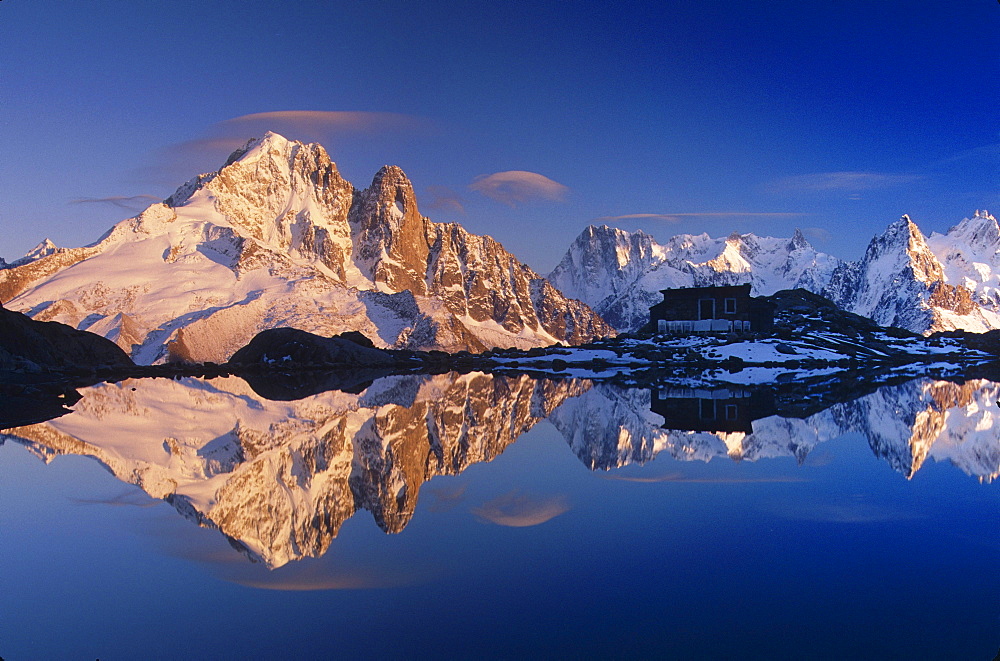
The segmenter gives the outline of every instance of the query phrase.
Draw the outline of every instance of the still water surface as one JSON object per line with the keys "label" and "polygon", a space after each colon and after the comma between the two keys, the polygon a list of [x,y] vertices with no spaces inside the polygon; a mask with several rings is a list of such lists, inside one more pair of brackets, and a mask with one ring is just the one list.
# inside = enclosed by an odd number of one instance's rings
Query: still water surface
{"label": "still water surface", "polygon": [[760,393],[687,391],[681,388],[623,389],[587,381],[452,374],[382,378],[358,393],[328,391],[293,399],[266,399],[239,378],[130,381],[87,388],[71,414],[37,425],[9,430],[0,451],[0,656],[6,659],[255,658],[754,658],[993,659],[1000,641],[1000,423],[1000,384],[980,380],[959,384],[923,379],[890,386],[796,419],[753,413]]}

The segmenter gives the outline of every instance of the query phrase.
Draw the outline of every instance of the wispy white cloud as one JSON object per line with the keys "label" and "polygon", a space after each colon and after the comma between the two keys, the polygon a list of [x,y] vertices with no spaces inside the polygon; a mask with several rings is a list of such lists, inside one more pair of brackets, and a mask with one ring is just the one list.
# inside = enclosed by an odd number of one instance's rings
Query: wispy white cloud
{"label": "wispy white cloud", "polygon": [[540,174],[526,171],[513,170],[478,176],[468,185],[469,189],[478,192],[491,199],[513,207],[525,202],[535,199],[558,201],[563,200],[569,191],[568,187]]}
{"label": "wispy white cloud", "polygon": [[442,487],[438,488],[425,487],[422,493],[429,495],[433,500],[428,507],[429,510],[434,512],[449,511],[464,501],[467,485],[463,484],[450,489]]}
{"label": "wispy white cloud", "polygon": [[528,527],[542,524],[568,511],[570,508],[564,496],[540,497],[522,493],[515,490],[488,501],[481,506],[472,509],[472,513],[482,520],[499,525],[513,527]]}
{"label": "wispy white cloud", "polygon": [[290,139],[308,142],[318,142],[332,149],[336,140],[351,136],[370,136],[416,134],[432,130],[433,124],[425,118],[400,113],[351,111],[281,110],[247,114],[225,120],[207,127],[202,136],[163,148],[157,159],[158,163],[137,173],[142,180],[176,184],[178,177],[189,177],[207,168],[214,169],[221,165],[227,156],[251,139],[272,131]]}
{"label": "wispy white cloud", "polygon": [[974,148],[961,151],[950,157],[934,162],[931,166],[939,166],[946,165],[973,160],[995,162],[1000,160],[1000,143],[993,143]]}
{"label": "wispy white cloud", "polygon": [[244,133],[248,130],[284,132],[292,133],[323,134],[334,132],[343,133],[379,133],[414,130],[418,130],[430,126],[428,120],[410,115],[386,112],[285,110],[254,113],[240,116],[223,121],[216,125],[216,130],[225,131],[234,129]]}
{"label": "wispy white cloud", "polygon": [[161,198],[150,195],[140,194],[142,195],[126,196],[90,197],[78,198],[70,201],[71,204],[106,204],[129,210],[140,210],[146,208],[150,204],[161,201]]}
{"label": "wispy white cloud", "polygon": [[822,243],[825,243],[832,239],[832,233],[824,228],[816,227],[801,228],[802,232],[808,239]]}
{"label": "wispy white cloud", "polygon": [[465,211],[462,198],[458,193],[447,187],[431,185],[426,188],[429,198],[424,201],[422,207],[440,211],[445,211],[464,214]]}
{"label": "wispy white cloud", "polygon": [[596,217],[592,222],[615,222],[635,220],[647,220],[673,223],[677,223],[689,218],[728,218],[751,217],[770,217],[774,218],[807,216],[811,214],[792,212],[748,212],[727,211],[723,212],[693,212],[671,213],[641,213]]}
{"label": "wispy white cloud", "polygon": [[807,481],[802,478],[782,476],[755,478],[727,478],[723,477],[711,478],[690,477],[680,473],[671,473],[667,474],[650,476],[605,475],[603,479],[640,483],[692,483],[725,484],[762,483],[794,483]]}
{"label": "wispy white cloud", "polygon": [[882,189],[915,182],[922,179],[922,175],[899,173],[887,173],[856,171],[841,171],[815,173],[785,177],[772,182],[767,187],[770,192],[779,194],[790,193],[839,192],[852,193],[863,191]]}

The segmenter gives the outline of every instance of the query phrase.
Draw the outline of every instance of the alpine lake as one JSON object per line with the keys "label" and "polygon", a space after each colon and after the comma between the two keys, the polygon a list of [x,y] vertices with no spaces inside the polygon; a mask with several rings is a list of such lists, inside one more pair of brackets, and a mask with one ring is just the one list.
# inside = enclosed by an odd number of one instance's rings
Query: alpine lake
{"label": "alpine lake", "polygon": [[336,389],[284,387],[270,379],[212,378],[132,379],[83,387],[71,413],[5,430],[0,438],[0,656],[7,661],[53,659],[573,658],[724,659],[994,659],[1000,641],[1000,382],[976,376],[895,378],[871,387],[827,381],[805,394],[794,374],[776,385],[705,387],[682,381],[632,385],[567,373],[555,379],[521,372],[389,375]]}

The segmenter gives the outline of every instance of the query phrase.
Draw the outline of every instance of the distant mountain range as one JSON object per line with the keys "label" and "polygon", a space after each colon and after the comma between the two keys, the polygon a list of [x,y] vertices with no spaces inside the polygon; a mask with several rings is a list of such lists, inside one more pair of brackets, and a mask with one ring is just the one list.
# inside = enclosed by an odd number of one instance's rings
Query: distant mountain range
{"label": "distant mountain range", "polygon": [[750,283],[754,295],[765,296],[779,290],[800,287],[828,297],[844,309],[873,319],[882,326],[895,326],[921,333],[958,329],[980,332],[1000,327],[1000,229],[994,216],[980,210],[943,234],[934,233],[927,239],[907,216],[889,225],[884,233],[872,239],[863,259],[849,263],[815,250],[798,230],[790,240],[735,233],[724,239],[712,239],[707,234],[675,236],[662,246],[642,231],[632,233],[604,226],[590,226],[574,241],[558,266],[547,277],[565,295],[583,300],[619,331],[633,331],[648,321],[648,307],[662,299],[659,290],[672,287],[723,285]]}
{"label": "distant mountain range", "polygon": [[961,328],[977,332],[1000,327],[1000,229],[992,215],[980,211],[943,235],[924,236],[905,215],[872,241],[863,259],[848,263],[814,249],[800,232],[787,239],[735,233],[722,240],[703,235],[677,235],[661,246],[649,234],[592,226],[583,231],[548,278],[542,277],[489,237],[470,234],[457,224],[433,222],[419,213],[412,184],[397,166],[384,166],[364,191],[344,180],[321,145],[297,143],[270,132],[234,153],[220,170],[191,179],[166,200],[118,224],[96,242],[81,248],[58,248],[47,239],[21,259],[0,263],[0,300],[9,309],[96,333],[114,341],[139,364],[177,360],[223,362],[261,330],[285,325],[327,336],[358,330],[381,347],[478,351],[494,347],[528,348],[556,343],[576,344],[643,326],[662,288],[751,282],[755,296],[798,287],[827,296],[844,309],[920,333]]}

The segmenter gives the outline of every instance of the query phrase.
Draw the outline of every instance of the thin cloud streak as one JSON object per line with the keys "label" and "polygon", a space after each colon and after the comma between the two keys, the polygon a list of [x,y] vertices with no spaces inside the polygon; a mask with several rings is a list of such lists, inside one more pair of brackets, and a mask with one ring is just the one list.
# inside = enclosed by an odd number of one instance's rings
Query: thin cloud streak
{"label": "thin cloud streak", "polygon": [[449,511],[453,509],[464,501],[467,485],[464,484],[452,489],[440,488],[425,488],[423,492],[432,497],[433,501],[428,506],[429,511],[436,512],[442,512]]}
{"label": "thin cloud streak", "polygon": [[767,217],[786,218],[807,216],[812,214],[797,212],[685,212],[681,213],[643,213],[596,217],[592,222],[617,222],[629,220],[655,220],[673,223],[677,223],[686,218],[723,218],[746,217]]}
{"label": "thin cloud streak", "polygon": [[413,134],[425,132],[434,129],[430,120],[417,116],[386,112],[291,110],[281,110],[247,114],[221,121],[208,127],[203,136],[168,146],[161,150],[158,164],[148,168],[139,175],[140,179],[159,183],[174,182],[178,176],[190,176],[199,169],[219,167],[228,155],[245,145],[247,141],[272,131],[293,140],[322,143],[326,148],[332,148],[336,138],[351,136],[367,136]]}
{"label": "thin cloud streak", "polygon": [[301,592],[309,591],[385,589],[416,585],[427,581],[432,577],[431,573],[423,574],[416,573],[412,575],[366,572],[355,574],[343,573],[336,575],[325,576],[318,572],[313,575],[290,576],[286,577],[282,575],[234,576],[224,577],[224,580],[246,587],[265,590]]}
{"label": "thin cloud streak", "polygon": [[150,204],[162,201],[162,199],[152,195],[141,194],[133,196],[112,196],[97,198],[92,197],[78,198],[70,201],[70,204],[109,204],[122,209],[131,210],[141,210]]}
{"label": "thin cloud streak", "polygon": [[166,148],[168,153],[176,156],[196,153],[201,154],[213,154],[225,152],[227,155],[244,146],[249,139],[245,137],[207,137],[183,142],[172,145]]}
{"label": "thin cloud streak", "polygon": [[431,185],[426,188],[430,197],[421,205],[426,208],[434,210],[465,214],[465,210],[462,199],[458,193],[447,187]]}
{"label": "thin cloud streak", "polygon": [[868,524],[921,519],[926,517],[922,513],[913,511],[906,511],[877,504],[859,503],[846,503],[842,504],[825,504],[814,507],[804,506],[788,506],[777,510],[778,515],[788,519],[833,523],[856,524]]}
{"label": "thin cloud streak", "polygon": [[555,201],[563,201],[569,191],[568,187],[538,173],[515,170],[477,176],[467,188],[498,202],[514,207],[521,203],[537,199]]}
{"label": "thin cloud streak", "polygon": [[1000,143],[993,143],[970,149],[959,152],[952,156],[932,163],[930,167],[948,165],[969,160],[980,160],[995,161],[1000,160]]}
{"label": "thin cloud streak", "polygon": [[808,239],[822,243],[825,243],[832,239],[832,233],[824,228],[816,227],[801,228],[802,232]]}
{"label": "thin cloud streak", "polygon": [[770,183],[767,187],[770,192],[776,193],[855,192],[882,189],[915,182],[924,178],[920,175],[912,174],[867,172],[862,171],[843,171],[839,172],[827,172],[798,175],[782,178]]}
{"label": "thin cloud streak", "polygon": [[243,131],[247,125],[259,125],[280,133],[281,126],[290,131],[326,132],[377,133],[392,131],[417,130],[429,126],[429,121],[418,117],[399,113],[354,111],[319,111],[288,110],[254,113],[240,116],[226,120],[217,124],[216,129],[225,131],[230,127],[237,127]]}
{"label": "thin cloud streak", "polygon": [[683,483],[706,484],[746,484],[769,483],[793,483],[806,482],[807,480],[803,478],[781,476],[768,478],[700,478],[688,477],[678,473],[670,473],[665,475],[645,477],[637,477],[610,475],[604,475],[602,479],[638,483]]}
{"label": "thin cloud streak", "polygon": [[135,492],[129,491],[117,496],[101,499],[95,499],[73,498],[72,502],[82,505],[104,505],[116,507],[136,507],[143,508],[154,507],[160,504],[162,501],[154,499],[144,492]]}

